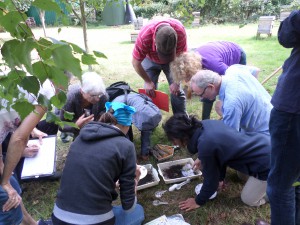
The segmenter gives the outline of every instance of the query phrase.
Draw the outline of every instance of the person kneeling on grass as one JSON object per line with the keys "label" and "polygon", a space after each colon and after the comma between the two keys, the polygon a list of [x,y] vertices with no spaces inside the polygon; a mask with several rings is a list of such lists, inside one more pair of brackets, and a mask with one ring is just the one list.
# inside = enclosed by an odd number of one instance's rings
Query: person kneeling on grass
{"label": "person kneeling on grass", "polygon": [[244,203],[250,206],[258,206],[266,203],[266,195],[267,177],[269,172],[270,152],[271,148],[270,143],[270,136],[258,133],[242,133],[226,125],[222,121],[216,120],[208,120],[200,121],[194,116],[188,116],[184,114],[178,114],[171,117],[163,124],[163,128],[168,138],[174,145],[178,145],[182,147],[187,147],[189,152],[193,154],[198,153],[198,157],[195,161],[193,168],[202,170],[204,180],[202,188],[199,194],[194,198],[190,198],[179,203],[179,207],[183,210],[188,211],[198,208],[206,203],[213,194],[217,191],[218,187],[224,187],[224,180],[226,172],[226,165],[249,176],[241,194],[241,198]]}
{"label": "person kneeling on grass", "polygon": [[[101,116],[99,122],[89,122],[81,129],[79,135],[72,144],[70,148],[62,175],[60,187],[52,216],[53,224],[58,225],[83,224],[106,225],[140,225],[144,219],[144,211],[142,206],[137,203],[136,191],[139,175],[136,178],[136,155],[134,145],[126,136],[132,121],[132,114],[136,111],[134,107],[129,106],[119,102],[105,102],[106,112]],[[117,199],[116,184],[119,180],[121,202],[122,206],[112,206],[112,201]]]}

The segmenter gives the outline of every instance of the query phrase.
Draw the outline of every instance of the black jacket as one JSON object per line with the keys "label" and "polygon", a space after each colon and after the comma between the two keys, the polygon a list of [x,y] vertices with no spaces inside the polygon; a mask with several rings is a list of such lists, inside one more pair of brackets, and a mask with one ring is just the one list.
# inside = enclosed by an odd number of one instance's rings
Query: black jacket
{"label": "black jacket", "polygon": [[134,145],[125,136],[118,128],[101,122],[90,122],[82,128],[79,135],[71,145],[64,168],[59,191],[57,197],[56,206],[62,210],[69,212],[85,215],[100,215],[109,212],[112,208],[112,201],[116,199],[118,195],[115,189],[115,182],[119,179],[120,187],[120,194],[122,206],[124,210],[129,210],[134,206],[136,201],[135,194],[135,182],[136,158]]}
{"label": "black jacket", "polygon": [[189,143],[188,148],[190,152],[194,152],[198,151],[198,157],[201,161],[202,169],[204,180],[203,186],[200,193],[196,196],[196,201],[198,205],[203,205],[218,188],[219,181],[224,179],[225,174],[224,169],[228,166],[247,175],[253,176],[261,180],[266,180],[269,172],[270,150],[271,152],[270,138],[268,135],[257,133],[241,133],[226,125],[222,121],[216,120],[204,120],[202,122],[203,128],[199,128],[194,134]]}
{"label": "black jacket", "polygon": [[293,48],[289,57],[283,64],[283,71],[281,75],[278,80],[277,86],[272,98],[271,102],[276,110],[287,112],[290,113],[300,114],[300,93],[299,89],[300,83],[300,10],[295,10],[283,21],[281,23],[278,32],[278,38],[279,42],[283,47],[288,48]]}

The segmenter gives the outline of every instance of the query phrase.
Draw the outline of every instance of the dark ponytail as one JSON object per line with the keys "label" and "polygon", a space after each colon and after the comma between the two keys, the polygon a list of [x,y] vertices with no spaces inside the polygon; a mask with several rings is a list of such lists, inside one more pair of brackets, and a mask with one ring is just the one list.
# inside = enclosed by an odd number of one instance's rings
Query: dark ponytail
{"label": "dark ponytail", "polygon": [[116,125],[117,124],[117,120],[113,115],[114,111],[111,107],[106,113],[103,113],[99,119],[99,123],[100,122]]}

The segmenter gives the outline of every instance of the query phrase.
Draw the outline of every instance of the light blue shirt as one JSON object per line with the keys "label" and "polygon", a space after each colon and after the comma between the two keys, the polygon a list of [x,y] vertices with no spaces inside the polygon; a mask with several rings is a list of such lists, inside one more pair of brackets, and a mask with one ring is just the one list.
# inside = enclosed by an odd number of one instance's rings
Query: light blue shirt
{"label": "light blue shirt", "polygon": [[223,122],[233,128],[237,129],[238,131],[257,132],[269,135],[269,126],[270,112],[272,108],[270,95],[253,75],[252,77],[249,67],[241,65],[232,65],[226,71],[225,76],[222,76],[222,81],[219,93],[219,98],[223,103],[222,107],[223,117]]}

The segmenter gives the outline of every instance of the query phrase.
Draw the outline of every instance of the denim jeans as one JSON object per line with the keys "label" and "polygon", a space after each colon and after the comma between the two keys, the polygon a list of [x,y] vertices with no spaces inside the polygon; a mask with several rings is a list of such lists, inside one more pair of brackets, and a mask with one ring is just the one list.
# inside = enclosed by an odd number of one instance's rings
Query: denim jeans
{"label": "denim jeans", "polygon": [[[142,66],[146,72],[149,77],[155,85],[155,89],[156,87],[157,89],[158,79],[161,72],[162,70],[166,76],[169,85],[173,84],[173,80],[171,76],[171,72],[169,66],[169,64],[158,64],[154,62],[147,58],[145,58],[142,63]],[[186,113],[186,98],[183,90],[180,87],[180,94],[176,95],[171,94],[171,102],[173,114],[180,113]]]}
{"label": "denim jeans", "polygon": [[[3,206],[8,199],[8,195],[6,191],[0,186],[0,209],[1,207],[0,214],[0,224],[3,225],[17,225],[21,223],[23,217],[20,204],[17,208],[12,208],[12,209],[6,212],[3,212],[2,209]],[[20,194],[21,192],[19,185],[14,177],[12,176],[10,179],[10,183],[15,190]]]}
{"label": "denim jeans", "polygon": [[138,204],[137,203],[133,211],[127,212],[123,210],[122,206],[115,206],[114,205],[113,210],[115,217],[115,225],[141,225],[144,220],[144,210],[142,206]]}
{"label": "denim jeans", "polygon": [[[135,207],[132,211],[128,212],[127,212],[123,210],[122,206],[113,206],[113,208],[114,218],[111,219],[101,223],[95,224],[96,225],[141,225],[144,220],[144,210],[142,206],[138,204],[137,203]],[[65,222],[59,219],[53,214],[52,215],[52,221],[54,225],[77,225]]]}
{"label": "denim jeans", "polygon": [[270,121],[270,130],[272,150],[271,153],[271,167],[268,179],[267,190],[271,208],[271,225],[300,225],[300,186],[296,187],[293,187],[294,182],[299,181],[300,175],[300,115],[279,111],[273,108],[271,112]]}

